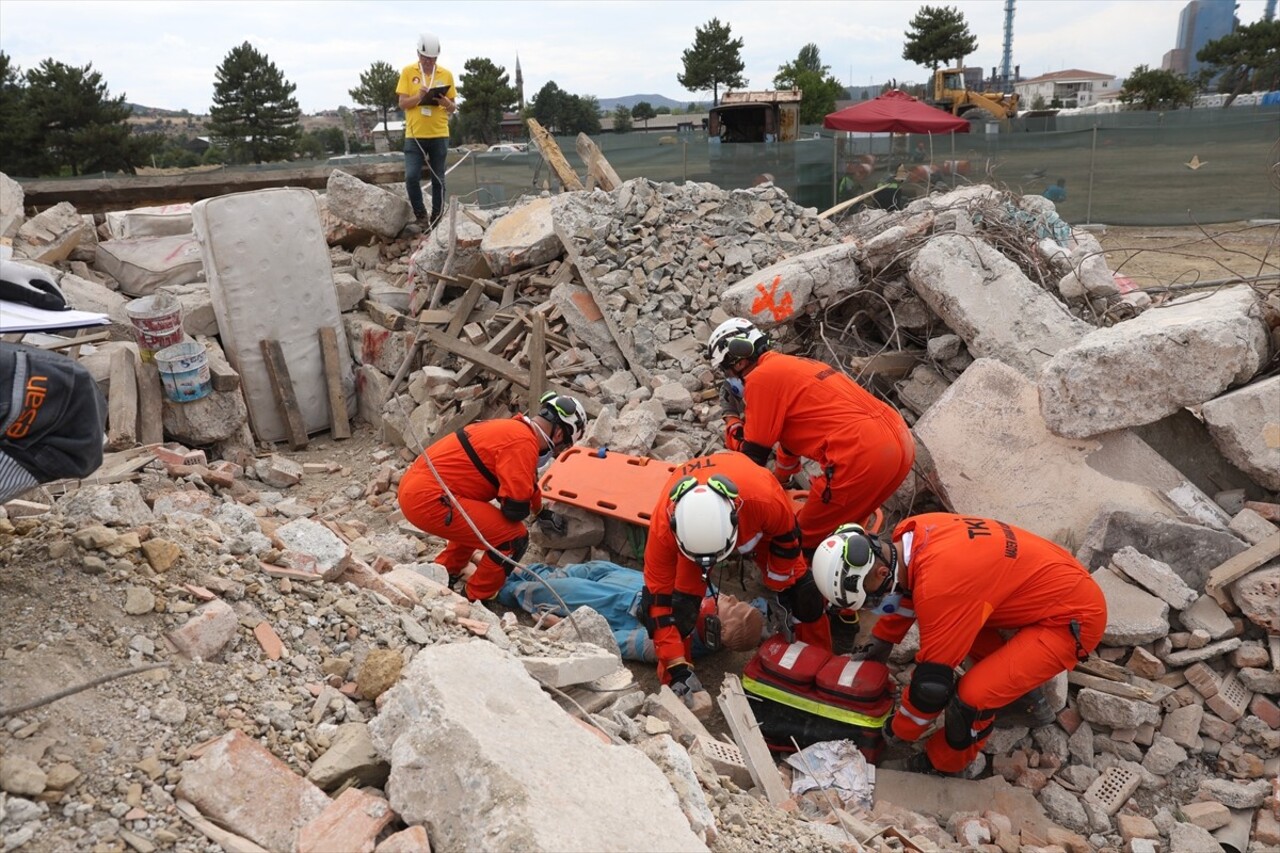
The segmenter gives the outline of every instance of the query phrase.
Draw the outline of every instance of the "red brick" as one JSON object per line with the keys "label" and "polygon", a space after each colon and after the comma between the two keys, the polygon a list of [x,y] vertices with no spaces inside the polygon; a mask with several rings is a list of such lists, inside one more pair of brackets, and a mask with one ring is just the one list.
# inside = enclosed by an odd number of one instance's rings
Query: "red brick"
{"label": "red brick", "polygon": [[1258,810],[1253,836],[1253,840],[1262,845],[1280,846],[1280,820],[1269,810],[1264,808]]}
{"label": "red brick", "polygon": [[377,846],[375,853],[431,853],[430,843],[426,830],[422,826],[414,825],[392,835]]}
{"label": "red brick", "polygon": [[254,635],[269,660],[275,661],[281,658],[283,651],[283,645],[281,639],[268,622],[262,620],[254,629]]}
{"label": "red brick", "polygon": [[1280,729],[1280,707],[1275,702],[1260,694],[1256,694],[1248,707],[1250,712],[1264,721],[1273,729]]}
{"label": "red brick", "polygon": [[1078,712],[1073,708],[1068,707],[1063,709],[1057,716],[1057,720],[1059,724],[1069,735],[1074,733],[1082,723],[1082,719]]}
{"label": "red brick", "polygon": [[1202,662],[1191,665],[1184,671],[1188,681],[1202,697],[1208,698],[1217,694],[1220,682],[1220,678],[1212,669]]}
{"label": "red brick", "polygon": [[373,853],[377,835],[396,817],[385,800],[354,788],[349,788],[327,806],[323,812],[302,827],[298,834],[297,853],[327,853],[331,851],[349,851],[353,853]]}

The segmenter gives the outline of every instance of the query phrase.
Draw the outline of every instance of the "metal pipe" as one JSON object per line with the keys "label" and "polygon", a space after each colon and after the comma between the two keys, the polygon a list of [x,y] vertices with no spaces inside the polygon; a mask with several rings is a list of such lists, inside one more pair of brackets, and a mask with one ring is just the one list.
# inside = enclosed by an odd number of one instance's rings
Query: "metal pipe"
{"label": "metal pipe", "polygon": [[1219,843],[1226,853],[1246,853],[1250,845],[1250,836],[1254,813],[1253,810],[1231,809],[1231,819],[1227,824],[1215,830],[1211,834]]}

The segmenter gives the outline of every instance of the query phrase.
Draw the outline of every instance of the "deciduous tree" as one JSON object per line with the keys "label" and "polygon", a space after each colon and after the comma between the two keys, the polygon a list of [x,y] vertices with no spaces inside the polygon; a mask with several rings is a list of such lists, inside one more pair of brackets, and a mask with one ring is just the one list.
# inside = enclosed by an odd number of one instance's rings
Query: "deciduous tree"
{"label": "deciduous tree", "polygon": [[818,46],[812,42],[802,47],[795,61],[780,66],[772,84],[778,89],[798,89],[802,91],[799,118],[800,124],[821,124],[825,116],[834,110],[837,98],[843,91],[843,86],[829,72],[829,66],[822,64]]}
{"label": "deciduous tree", "polygon": [[497,141],[501,123],[504,113],[514,108],[518,100],[518,92],[510,83],[504,67],[497,65],[487,58],[475,58],[467,60],[457,88],[462,100],[459,113],[461,136],[468,141],[478,141],[488,144]]}
{"label": "deciduous tree", "polygon": [[599,106],[596,97],[571,95],[563,90],[553,81],[548,81],[534,97],[530,109],[534,118],[550,132],[557,135],[575,135],[580,132],[590,135],[600,133]]}
{"label": "deciduous tree", "polygon": [[901,58],[935,70],[943,63],[959,65],[965,57],[977,50],[977,39],[970,31],[963,15],[956,7],[934,7],[926,5],[920,8],[910,23],[910,27],[904,34],[906,41]]}
{"label": "deciduous tree", "polygon": [[1229,107],[1236,98],[1247,90],[1270,90],[1280,88],[1280,20],[1262,20],[1239,28],[1224,37],[1209,42],[1197,52],[1196,58],[1206,66],[1205,71],[1209,79],[1220,76],[1220,90],[1229,95],[1222,106]]}
{"label": "deciduous tree", "polygon": [[1171,70],[1163,69],[1152,69],[1145,65],[1139,65],[1123,82],[1119,97],[1122,102],[1128,104],[1135,103],[1147,110],[1159,109],[1176,109],[1180,106],[1189,106],[1193,101],[1195,94],[1195,86],[1191,81]]}
{"label": "deciduous tree", "polygon": [[742,38],[731,39],[731,27],[714,17],[705,26],[695,28],[695,40],[693,46],[682,53],[683,73],[677,74],[677,80],[686,90],[695,91],[713,91],[713,106],[717,104],[719,88],[745,87],[748,81],[741,75],[745,66],[740,54],[743,46]]}
{"label": "deciduous tree", "polygon": [[229,52],[215,73],[215,90],[210,115],[210,131],[230,153],[234,162],[262,162],[287,159],[291,155],[300,132],[300,111],[293,95],[296,88],[269,59],[246,41]]}
{"label": "deciduous tree", "polygon": [[[381,115],[383,127],[387,128],[390,113],[398,108],[398,99],[396,89],[399,79],[399,72],[385,61],[374,61],[367,70],[360,74],[360,85],[348,91],[355,104],[374,111]],[[390,130],[383,130],[390,142]]]}

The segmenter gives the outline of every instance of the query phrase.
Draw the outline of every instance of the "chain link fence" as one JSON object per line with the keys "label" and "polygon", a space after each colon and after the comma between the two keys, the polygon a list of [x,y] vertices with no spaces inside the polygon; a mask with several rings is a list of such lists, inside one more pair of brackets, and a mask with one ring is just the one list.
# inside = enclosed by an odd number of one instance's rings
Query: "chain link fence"
{"label": "chain link fence", "polygon": [[[727,189],[746,187],[767,179],[784,189],[799,204],[823,210],[874,187],[901,164],[907,170],[904,195],[920,195],[939,184],[987,183],[1026,194],[1039,194],[1062,179],[1067,198],[1057,204],[1062,217],[1075,224],[1169,225],[1280,218],[1280,106],[1185,110],[1168,113],[1138,112],[1014,119],[1001,133],[995,125],[974,124],[973,133],[932,136],[848,134],[802,127],[800,140],[786,143],[720,144],[699,131],[668,135],[641,132],[598,136],[595,140],[622,180],[639,177],[668,182],[706,181]],[[503,205],[559,184],[534,150],[524,153],[472,153],[450,152],[449,193],[487,207]],[[579,175],[587,174],[570,136],[556,139],[568,161]]]}

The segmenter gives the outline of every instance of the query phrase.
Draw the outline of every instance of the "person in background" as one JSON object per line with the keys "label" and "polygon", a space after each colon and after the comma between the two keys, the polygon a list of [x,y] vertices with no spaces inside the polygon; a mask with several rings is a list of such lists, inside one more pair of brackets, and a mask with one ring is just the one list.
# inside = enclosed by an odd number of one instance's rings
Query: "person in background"
{"label": "person in background", "polygon": [[537,414],[474,423],[436,440],[406,471],[397,489],[400,507],[406,519],[420,529],[447,540],[446,548],[435,558],[457,583],[476,551],[484,548],[484,555],[464,587],[469,600],[489,600],[496,595],[528,546],[529,536],[523,520],[541,510],[541,493],[537,483],[538,467],[583,438],[588,420],[583,405],[572,397],[549,392],[542,397]]}
{"label": "person in background", "polygon": [[[842,525],[821,543],[813,559],[813,574],[821,592],[834,606],[869,609],[882,614],[875,624],[871,644],[853,655],[855,659],[886,661],[894,645],[901,642],[914,622],[920,631],[913,675],[884,731],[903,741],[917,742],[941,714],[945,722],[907,762],[907,769],[930,773],[961,775],[984,747],[996,717],[1036,727],[1051,723],[1058,708],[1051,706],[1043,685],[1060,673],[1074,669],[1099,644],[1107,623],[1107,600],[1087,569],[1061,546],[998,520],[945,513],[929,513],[906,518],[894,530],[891,539],[882,539],[853,524]],[[956,669],[968,657],[975,662],[957,679]]]}
{"label": "person in background", "polygon": [[432,33],[421,33],[416,43],[417,61],[403,68],[396,90],[399,107],[405,114],[405,188],[415,216],[420,222],[427,218],[421,186],[424,165],[430,176],[432,203],[428,227],[433,228],[442,216],[445,196],[445,175],[449,137],[449,116],[457,111],[457,94],[452,73],[436,63],[441,49],[438,36]]}
{"label": "person in background", "polygon": [[1047,187],[1044,191],[1042,195],[1056,204],[1067,200],[1067,192],[1065,188],[1065,179],[1059,178],[1054,185]]}
{"label": "person in background", "polygon": [[[643,573],[608,561],[596,560],[560,567],[537,563],[510,575],[499,594],[499,602],[507,607],[520,608],[534,615],[550,614],[556,620],[581,607],[589,607],[604,617],[610,626],[624,659],[649,663],[657,662],[655,643],[643,623],[640,605],[643,587]],[[733,651],[748,651],[757,648],[763,638],[765,615],[755,602],[746,602],[728,594],[704,596],[691,639],[693,657],[702,657],[723,648]],[[709,637],[705,628],[708,617],[713,615],[719,620],[719,639]],[[537,574],[542,580],[528,576],[527,571]]]}

